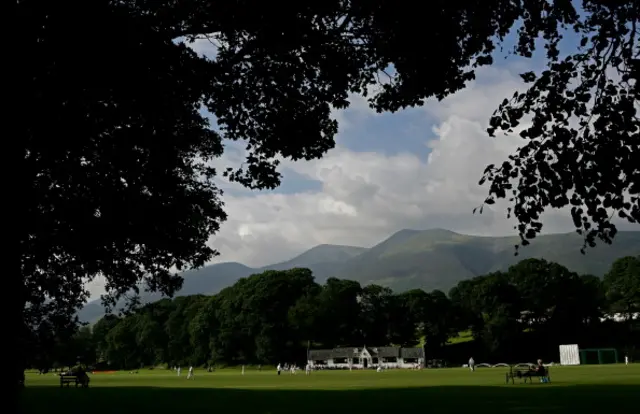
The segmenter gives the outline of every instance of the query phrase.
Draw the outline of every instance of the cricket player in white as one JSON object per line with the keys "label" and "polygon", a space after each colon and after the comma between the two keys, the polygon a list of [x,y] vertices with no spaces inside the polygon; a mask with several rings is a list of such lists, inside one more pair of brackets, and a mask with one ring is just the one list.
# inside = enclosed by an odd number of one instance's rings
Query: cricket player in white
{"label": "cricket player in white", "polygon": [[192,367],[191,365],[188,371],[187,379],[194,379],[193,369],[193,365]]}
{"label": "cricket player in white", "polygon": [[311,366],[308,362],[305,367],[305,371],[306,375],[310,375],[311,367]]}
{"label": "cricket player in white", "polygon": [[629,359],[628,355],[625,355],[624,361],[625,359],[625,365],[629,365]]}
{"label": "cricket player in white", "polygon": [[470,371],[475,371],[475,362],[473,358],[472,357],[469,359],[469,363],[468,363]]}
{"label": "cricket player in white", "polygon": [[277,366],[277,375],[280,375],[282,370],[282,367],[280,363]]}
{"label": "cricket player in white", "polygon": [[177,370],[177,376],[180,377],[181,375],[181,367],[178,367]]}

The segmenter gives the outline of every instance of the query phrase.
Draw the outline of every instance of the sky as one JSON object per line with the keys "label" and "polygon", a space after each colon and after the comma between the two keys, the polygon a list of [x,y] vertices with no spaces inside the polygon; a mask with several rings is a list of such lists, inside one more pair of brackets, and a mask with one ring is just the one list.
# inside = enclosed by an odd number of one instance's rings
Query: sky
{"label": "sky", "polygon": [[[228,219],[209,243],[221,253],[212,262],[237,262],[256,267],[287,260],[319,244],[340,244],[370,247],[402,229],[442,228],[466,234],[494,236],[515,235],[514,222],[506,218],[506,203],[499,202],[491,208],[485,207],[483,214],[472,214],[472,210],[481,204],[487,194],[487,188],[477,185],[484,169],[489,163],[501,163],[524,142],[516,135],[491,138],[486,132],[489,117],[501,101],[524,87],[518,75],[529,70],[537,71],[545,65],[540,56],[527,60],[499,55],[494,66],[479,69],[476,80],[463,90],[440,102],[433,100],[421,108],[406,110],[393,114],[378,114],[371,110],[363,98],[353,96],[349,110],[333,112],[340,125],[335,147],[320,160],[282,163],[282,185],[274,191],[251,191],[233,183],[219,179]],[[572,222],[566,210],[550,210],[543,217],[544,233],[573,232]],[[239,165],[244,157],[242,146],[226,143],[226,150],[219,162],[222,167]],[[214,51],[212,45],[203,40],[192,45],[195,50],[210,57]],[[101,292],[101,281],[97,280],[88,285],[94,296]]]}

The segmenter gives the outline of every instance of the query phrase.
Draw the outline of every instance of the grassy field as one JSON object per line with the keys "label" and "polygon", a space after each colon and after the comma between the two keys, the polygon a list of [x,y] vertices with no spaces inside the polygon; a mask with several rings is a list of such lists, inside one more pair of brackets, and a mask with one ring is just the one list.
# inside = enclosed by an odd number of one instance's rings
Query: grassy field
{"label": "grassy field", "polygon": [[278,376],[273,372],[248,372],[243,376],[237,371],[223,371],[212,373],[197,370],[195,380],[189,381],[169,371],[141,371],[137,373],[96,374],[91,377],[91,388],[60,388],[58,378],[53,374],[42,375],[28,374],[23,403],[27,413],[61,412],[69,409],[92,414],[134,413],[223,412],[262,414],[295,413],[352,414],[428,412],[435,413],[538,413],[542,412],[617,413],[635,412],[640,404],[640,363],[628,366],[616,365],[551,368],[552,384],[541,383],[506,385],[504,380],[505,368],[484,368],[472,373],[461,368],[415,371],[390,371],[379,373],[373,371],[315,372],[310,376],[285,374]]}

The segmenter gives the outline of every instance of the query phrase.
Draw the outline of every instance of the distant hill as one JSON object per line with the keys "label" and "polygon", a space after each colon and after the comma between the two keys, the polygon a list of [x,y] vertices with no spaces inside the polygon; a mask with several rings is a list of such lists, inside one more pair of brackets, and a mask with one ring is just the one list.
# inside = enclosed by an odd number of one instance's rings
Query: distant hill
{"label": "distant hill", "polygon": [[[640,231],[619,232],[612,245],[599,244],[596,248],[589,249],[586,255],[581,255],[582,239],[576,233],[558,234],[539,236],[527,247],[521,248],[519,256],[514,256],[514,247],[520,240],[516,237],[483,237],[464,235],[441,229],[422,230],[402,230],[371,248],[334,245],[319,245],[288,261],[259,268],[251,268],[239,263],[220,263],[184,273],[184,285],[178,295],[213,294],[247,276],[267,270],[283,270],[296,267],[306,267],[312,270],[318,282],[323,282],[330,277],[356,280],[363,284],[380,284],[399,291],[415,288],[448,290],[461,280],[499,270],[503,270],[525,258],[541,258],[559,263],[580,274],[604,275],[614,260],[622,256],[637,255],[640,251]],[[79,313],[80,320],[90,322],[97,320],[104,312],[100,304],[95,301],[87,304]],[[159,299],[159,295],[146,295],[142,300],[149,302]]]}
{"label": "distant hill", "polygon": [[464,235],[441,229],[423,231],[415,231],[403,230],[346,263],[336,275],[337,277],[354,279],[364,284],[374,283],[388,286],[396,290],[404,290],[415,288],[448,290],[459,281],[498,270],[505,270],[510,266],[526,258],[540,258],[559,263],[580,274],[593,274],[601,277],[607,272],[612,262],[621,256],[636,255],[640,252],[640,232],[618,232],[613,245],[598,244],[597,248],[589,249],[585,255],[581,255],[582,240],[580,236],[574,233],[538,236],[529,246],[521,248],[518,256],[513,255],[519,237],[481,237]]}
{"label": "distant hill", "polygon": [[268,266],[258,269],[259,271],[268,270],[284,270],[299,267],[309,268],[313,273],[318,282],[324,282],[328,277],[335,276],[347,261],[367,251],[367,248],[350,246],[324,244],[316,246],[296,257],[288,261]]}

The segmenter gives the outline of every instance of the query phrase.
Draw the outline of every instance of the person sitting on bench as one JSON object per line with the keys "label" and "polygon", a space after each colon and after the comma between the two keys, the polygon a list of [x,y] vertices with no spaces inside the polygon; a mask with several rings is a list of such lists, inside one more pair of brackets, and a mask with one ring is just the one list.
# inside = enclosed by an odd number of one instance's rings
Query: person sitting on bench
{"label": "person sitting on bench", "polygon": [[541,359],[538,359],[536,368],[535,369],[535,376],[540,377],[540,382],[546,383],[549,382],[548,370],[543,364]]}

